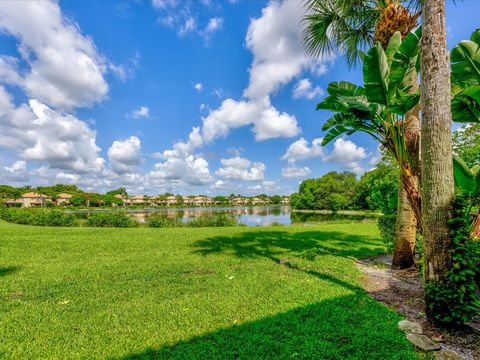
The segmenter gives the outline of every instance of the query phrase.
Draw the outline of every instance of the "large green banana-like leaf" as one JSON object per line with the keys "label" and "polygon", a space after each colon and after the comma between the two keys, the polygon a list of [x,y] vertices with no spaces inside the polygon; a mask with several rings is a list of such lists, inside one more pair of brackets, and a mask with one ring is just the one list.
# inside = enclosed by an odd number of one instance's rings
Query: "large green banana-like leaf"
{"label": "large green banana-like leaf", "polygon": [[397,31],[391,37],[386,50],[387,62],[389,67],[391,67],[393,59],[395,54],[398,50],[402,42],[401,32]]}
{"label": "large green banana-like leaf", "polygon": [[463,40],[456,46],[452,50],[450,54],[451,62],[451,70],[453,79],[457,82],[462,83],[467,83],[470,85],[480,85],[480,29],[473,33],[470,40]]}
{"label": "large green banana-like leaf", "polygon": [[387,80],[389,69],[387,59],[385,52],[380,44],[377,44],[369,50],[364,60],[363,69],[363,76],[365,84],[365,89],[368,100],[373,103],[377,103],[383,105],[388,105],[389,101]]}
{"label": "large green banana-like leaf", "polygon": [[455,185],[459,188],[466,193],[473,194],[477,194],[477,185],[476,180],[470,169],[469,169],[467,165],[458,155],[454,154],[453,157],[453,163],[454,177]]}
{"label": "large green banana-like leaf", "polygon": [[363,87],[344,81],[340,82],[332,82],[328,85],[327,92],[330,94],[323,101],[317,104],[317,110],[321,109],[334,111],[338,112],[347,110],[343,103],[339,100],[340,97],[345,96],[360,96],[364,95],[365,91]]}
{"label": "large green banana-like leaf", "polygon": [[338,99],[348,110],[350,112],[354,115],[359,119],[375,119],[375,115],[379,109],[379,104],[370,103],[366,97],[367,96],[363,96],[349,97],[345,96]]}
{"label": "large green banana-like leaf", "polygon": [[343,113],[338,113],[333,116],[327,120],[324,124],[322,128],[323,131],[327,131],[327,134],[323,137],[322,146],[327,144],[339,136],[344,135],[349,135],[357,131],[362,131],[370,133],[375,132],[374,126],[368,123],[368,121],[364,121],[358,118],[351,112],[347,112]]}
{"label": "large green banana-like leaf", "polygon": [[407,94],[393,100],[394,101],[388,108],[388,110],[392,113],[403,116],[404,115],[410,110],[414,108],[419,102],[420,98],[420,96],[417,92],[413,94]]}
{"label": "large green banana-like leaf", "polygon": [[331,95],[342,96],[351,96],[364,95],[366,90],[362,87],[346,81],[342,81],[338,82],[330,82],[327,88],[327,92]]}
{"label": "large green banana-like leaf", "polygon": [[335,112],[339,112],[348,110],[344,105],[344,104],[340,102],[338,96],[334,95],[330,95],[325,98],[319,103],[317,104],[316,109],[319,110],[321,109],[326,110],[330,110]]}
{"label": "large green banana-like leaf", "polygon": [[322,127],[322,131],[326,131],[333,127],[338,126],[343,126],[345,123],[354,122],[353,115],[348,113],[337,113],[327,120]]}
{"label": "large green banana-like leaf", "polygon": [[389,74],[389,98],[391,99],[396,96],[397,90],[401,90],[408,93],[408,89],[411,85],[411,79],[416,72],[416,66],[419,56],[421,32],[421,27],[416,30],[411,32],[405,37],[397,51],[394,55]]}
{"label": "large green banana-like leaf", "polygon": [[453,121],[465,123],[466,122],[480,122],[480,85],[470,86],[464,89],[458,91],[458,87],[454,86],[452,87],[452,91],[453,97],[451,105],[452,113],[452,117]]}

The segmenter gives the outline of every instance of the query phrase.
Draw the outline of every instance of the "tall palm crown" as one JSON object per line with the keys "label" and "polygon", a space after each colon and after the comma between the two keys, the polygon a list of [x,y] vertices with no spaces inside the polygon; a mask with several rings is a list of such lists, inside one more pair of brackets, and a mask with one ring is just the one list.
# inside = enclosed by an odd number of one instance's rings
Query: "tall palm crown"
{"label": "tall palm crown", "polygon": [[416,27],[420,12],[420,0],[305,0],[307,13],[304,19],[306,26],[304,32],[304,40],[307,51],[314,57],[339,50],[344,54],[349,66],[354,66],[360,58],[360,54],[376,42],[380,42],[385,49],[392,35],[399,30],[403,38]]}

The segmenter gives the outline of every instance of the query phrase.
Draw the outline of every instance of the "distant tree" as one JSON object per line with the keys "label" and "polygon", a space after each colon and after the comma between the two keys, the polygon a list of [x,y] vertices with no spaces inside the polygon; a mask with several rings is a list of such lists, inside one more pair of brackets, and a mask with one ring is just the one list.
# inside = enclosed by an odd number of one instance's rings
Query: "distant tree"
{"label": "distant tree", "polygon": [[271,203],[274,204],[280,204],[282,199],[282,197],[278,195],[273,195],[271,198]]}
{"label": "distant tree", "polygon": [[6,185],[0,185],[0,201],[3,202],[9,199],[15,200],[19,199],[22,195],[23,191],[20,189],[16,188]]}
{"label": "distant tree", "polygon": [[112,195],[122,195],[128,197],[128,194],[125,188],[124,187],[120,187],[120,188],[109,191],[105,194]]}
{"label": "distant tree", "polygon": [[82,206],[86,204],[86,199],[83,197],[79,195],[75,195],[70,199],[70,203],[74,206]]}
{"label": "distant tree", "polygon": [[357,184],[355,173],[345,172],[341,173],[331,172],[317,179],[310,179],[303,181],[300,185],[299,191],[297,195],[292,195],[291,200],[292,207],[298,209],[325,209],[335,211],[347,209],[353,206],[353,201]]}
{"label": "distant tree", "polygon": [[103,205],[104,204],[105,206],[122,205],[123,201],[120,199],[111,194],[106,194],[102,196]]}
{"label": "distant tree", "polygon": [[398,175],[399,171],[398,167],[395,163],[385,159],[376,166],[376,168],[367,172],[361,177],[357,187],[354,201],[356,209],[371,210],[379,210],[385,214],[391,214],[395,213],[397,208],[398,186]]}
{"label": "distant tree", "polygon": [[228,202],[228,199],[224,196],[215,196],[214,199],[214,201],[219,203],[223,204]]}
{"label": "distant tree", "polygon": [[50,196],[55,199],[56,198],[58,194],[64,193],[73,194],[71,195],[82,193],[83,191],[81,190],[75,185],[55,184],[57,185],[49,186],[41,186],[36,188],[37,192]]}
{"label": "distant tree", "polygon": [[181,195],[177,195],[175,196],[176,200],[176,205],[183,205],[184,201],[183,202],[183,197]]}
{"label": "distant tree", "polygon": [[475,166],[480,164],[480,123],[473,123],[468,125],[463,126],[457,130],[453,134],[453,151],[463,159],[470,169]]}

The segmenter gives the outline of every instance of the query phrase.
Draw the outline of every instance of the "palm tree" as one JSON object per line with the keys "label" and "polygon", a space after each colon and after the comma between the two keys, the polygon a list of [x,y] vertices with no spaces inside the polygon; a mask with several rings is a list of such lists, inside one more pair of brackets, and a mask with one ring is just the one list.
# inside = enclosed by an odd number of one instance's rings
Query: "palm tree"
{"label": "palm tree", "polygon": [[[307,51],[313,56],[318,56],[339,50],[345,57],[350,66],[356,65],[364,51],[378,41],[385,50],[395,32],[400,32],[401,37],[405,38],[409,32],[417,26],[417,21],[420,15],[420,0],[403,1],[399,0],[306,0],[307,13],[305,20],[304,40]],[[407,268],[413,265],[416,236],[417,222],[414,210],[402,181],[400,181],[397,209],[397,215],[394,258],[392,264],[393,268]],[[420,176],[419,137],[420,124],[419,117],[419,107],[415,106],[405,115],[404,126],[406,147],[411,170],[413,176],[411,180],[417,185]],[[410,85],[409,92],[414,94],[418,89],[417,75],[415,69],[410,75]]]}
{"label": "palm tree", "polygon": [[307,14],[304,19],[306,26],[304,30],[305,45],[308,52],[315,57],[338,51],[342,52],[349,66],[354,66],[360,60],[362,52],[371,47],[374,43],[379,42],[385,48],[395,32],[399,31],[403,38],[418,25],[417,21],[420,15],[420,0],[305,0]]}
{"label": "palm tree", "polygon": [[327,91],[329,95],[322,102],[317,105],[317,109],[326,109],[336,113],[326,121],[322,129],[327,132],[321,144],[325,145],[337,137],[345,134],[350,135],[358,131],[365,132],[383,145],[394,157],[397,161],[401,170],[400,178],[412,205],[413,215],[421,226],[421,200],[408,158],[405,135],[405,115],[418,105],[419,97],[418,93],[408,94],[410,74],[415,71],[420,45],[420,30],[410,33],[402,42],[400,33],[394,34],[385,52],[380,44],[373,47],[365,54],[363,68],[364,86],[360,86],[344,81],[339,83],[335,82],[329,84]]}
{"label": "palm tree", "polygon": [[[453,163],[445,159],[452,159],[452,151],[451,128],[452,123],[450,70],[449,55],[446,44],[445,0],[423,0],[422,20],[423,30],[421,45],[421,79],[422,141],[421,145],[422,169],[422,177],[421,181],[423,206],[422,211],[422,216],[424,223],[424,268],[426,284],[440,282],[451,265],[450,253],[451,243],[448,226],[454,195]],[[434,294],[426,291],[426,309],[430,309]],[[429,310],[426,315],[432,320],[434,314]]]}

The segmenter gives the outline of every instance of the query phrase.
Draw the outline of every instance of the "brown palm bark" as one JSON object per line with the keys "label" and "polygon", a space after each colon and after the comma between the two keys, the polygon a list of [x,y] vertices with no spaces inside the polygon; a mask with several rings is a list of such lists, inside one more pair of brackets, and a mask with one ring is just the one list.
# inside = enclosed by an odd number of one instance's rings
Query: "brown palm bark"
{"label": "brown palm bark", "polygon": [[[451,112],[451,94],[449,56],[446,44],[445,0],[423,0],[422,20],[423,26],[421,45],[421,102],[422,118],[421,131],[422,207],[423,230],[424,240],[424,272],[426,284],[444,280],[445,272],[451,267],[451,258],[450,254],[451,240],[449,235],[448,222],[450,218],[452,202],[454,195],[451,130],[452,121]],[[433,315],[428,306],[431,302],[432,294],[426,291],[427,318],[433,319]]]}
{"label": "brown palm bark", "polygon": [[[399,177],[399,183],[396,226],[394,252],[392,264],[392,268],[397,269],[404,269],[409,268],[414,265],[415,259],[415,253],[417,226],[419,214],[418,207],[415,210],[415,197],[418,192],[419,186],[419,180],[421,171],[420,164],[420,130],[419,105],[406,113],[404,130],[405,132],[405,141],[408,155],[409,169],[409,174],[401,171]],[[418,84],[417,73],[415,72],[411,75],[410,84],[411,82],[410,92],[413,93],[418,90]]]}
{"label": "brown palm bark", "polygon": [[480,238],[480,211],[479,214],[477,214],[473,222],[472,229],[471,233],[472,237]]}

